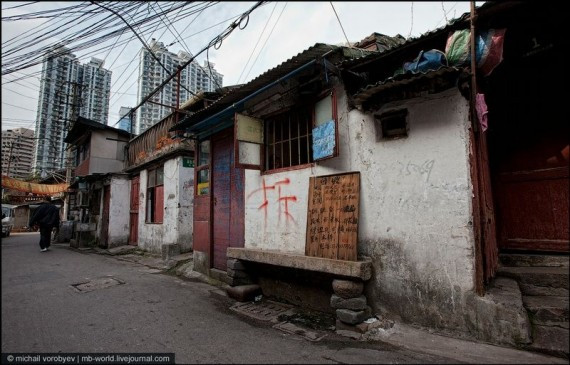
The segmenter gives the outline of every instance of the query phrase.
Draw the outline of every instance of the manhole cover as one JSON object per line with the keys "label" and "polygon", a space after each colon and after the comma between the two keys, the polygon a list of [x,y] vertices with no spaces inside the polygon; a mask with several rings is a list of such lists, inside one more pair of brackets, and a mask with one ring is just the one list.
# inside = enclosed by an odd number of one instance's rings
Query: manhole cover
{"label": "manhole cover", "polygon": [[266,321],[276,320],[279,315],[293,308],[292,306],[288,306],[283,304],[270,301],[256,302],[238,303],[234,304],[230,309],[253,318]]}
{"label": "manhole cover", "polygon": [[101,278],[95,279],[85,282],[74,284],[71,286],[76,290],[82,293],[110,287],[117,285],[124,284],[124,282],[118,279],[111,277]]}

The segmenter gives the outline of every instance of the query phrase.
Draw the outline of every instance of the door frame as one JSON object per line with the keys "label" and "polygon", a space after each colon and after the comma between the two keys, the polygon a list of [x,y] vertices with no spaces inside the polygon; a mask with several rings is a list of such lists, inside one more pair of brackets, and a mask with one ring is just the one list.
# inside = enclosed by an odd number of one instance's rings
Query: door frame
{"label": "door frame", "polygon": [[209,268],[214,269],[215,260],[214,253],[215,244],[214,239],[214,226],[216,219],[214,208],[214,197],[216,186],[216,182],[214,178],[214,157],[216,153],[216,142],[225,139],[229,139],[229,152],[230,156],[229,160],[230,180],[229,192],[230,206],[229,235],[230,239],[228,243],[228,247],[244,247],[245,237],[245,170],[235,163],[235,146],[234,129],[233,126],[216,133],[210,137],[210,197],[209,201],[210,209],[209,236],[210,234],[209,251]]}
{"label": "door frame", "polygon": [[101,246],[108,248],[109,246],[110,210],[111,186],[112,185],[104,185],[103,190],[103,201],[102,222],[100,242],[104,245]]}
{"label": "door frame", "polygon": [[[138,246],[138,235],[140,200],[139,202],[140,188],[140,175],[137,175],[131,178],[130,200],[129,203],[129,234],[128,245]],[[136,193],[135,190],[135,185],[136,187]],[[133,228],[133,224],[135,225]]]}

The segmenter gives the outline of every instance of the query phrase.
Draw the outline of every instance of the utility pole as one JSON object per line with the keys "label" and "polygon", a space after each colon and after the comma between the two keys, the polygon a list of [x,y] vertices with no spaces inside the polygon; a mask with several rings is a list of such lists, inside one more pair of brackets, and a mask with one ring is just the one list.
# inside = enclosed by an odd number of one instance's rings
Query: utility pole
{"label": "utility pole", "polygon": [[[71,121],[68,126],[67,131],[71,130],[80,113],[78,105],[81,99],[81,85],[78,83],[72,83],[73,88],[73,92],[71,117]],[[66,165],[66,176],[65,183],[69,186],[71,182],[72,160],[71,148],[67,147],[66,150],[65,167]],[[63,221],[67,221],[69,213],[69,195],[66,191],[64,194]]]}
{"label": "utility pole", "polygon": [[6,176],[10,177],[10,170],[12,158],[12,153],[15,143],[14,141],[10,141],[10,145],[8,159],[8,163],[7,167]]}

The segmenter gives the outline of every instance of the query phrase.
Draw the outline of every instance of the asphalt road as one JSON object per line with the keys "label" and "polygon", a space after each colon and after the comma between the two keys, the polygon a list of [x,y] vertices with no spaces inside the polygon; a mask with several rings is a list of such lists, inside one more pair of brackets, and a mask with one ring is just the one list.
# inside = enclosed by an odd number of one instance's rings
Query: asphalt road
{"label": "asphalt road", "polygon": [[[146,353],[151,352],[174,353],[176,363],[425,363],[441,363],[458,362],[447,358],[414,352],[378,342],[370,343],[360,342],[331,333],[318,342],[311,342],[297,335],[286,333],[274,328],[269,323],[251,319],[228,309],[234,302],[216,287],[203,283],[184,280],[177,277],[160,273],[141,265],[118,260],[112,257],[79,252],[64,245],[52,245],[49,252],[39,252],[39,233],[15,233],[1,241],[2,272],[1,327],[2,354],[17,352],[34,353]],[[123,284],[84,292],[77,291],[73,285],[105,278],[118,280]]]}

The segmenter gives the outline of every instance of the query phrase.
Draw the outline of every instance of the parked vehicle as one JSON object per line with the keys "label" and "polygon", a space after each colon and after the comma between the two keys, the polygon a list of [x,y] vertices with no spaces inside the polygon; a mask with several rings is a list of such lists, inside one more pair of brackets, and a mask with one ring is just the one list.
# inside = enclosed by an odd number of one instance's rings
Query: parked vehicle
{"label": "parked vehicle", "polygon": [[7,238],[10,234],[14,226],[15,216],[15,210],[16,206],[12,205],[2,204],[2,236]]}

